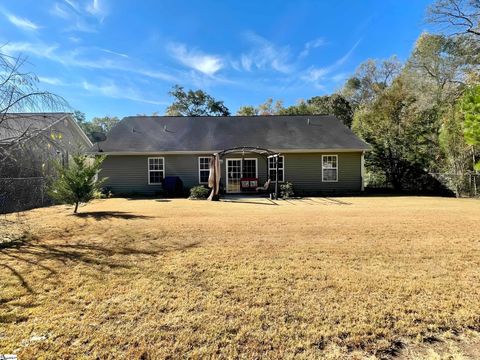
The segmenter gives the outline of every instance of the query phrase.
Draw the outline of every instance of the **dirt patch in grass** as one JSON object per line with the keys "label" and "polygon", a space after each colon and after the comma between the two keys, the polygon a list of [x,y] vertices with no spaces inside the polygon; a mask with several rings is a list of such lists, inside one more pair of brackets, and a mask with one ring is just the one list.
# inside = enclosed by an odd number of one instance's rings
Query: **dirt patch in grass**
{"label": "dirt patch in grass", "polygon": [[[17,352],[21,358],[159,358],[198,357],[339,358],[388,357],[419,358],[447,354],[450,348],[445,334],[465,337],[480,330],[480,202],[474,200],[408,197],[378,198],[311,199],[278,201],[278,206],[237,202],[169,201],[113,199],[97,201],[80,209],[81,213],[75,217],[69,208],[59,206],[29,211],[26,215],[32,233],[14,246],[0,248],[0,354]],[[466,358],[480,356],[479,342],[456,348]],[[462,337],[461,344],[471,344]]]}

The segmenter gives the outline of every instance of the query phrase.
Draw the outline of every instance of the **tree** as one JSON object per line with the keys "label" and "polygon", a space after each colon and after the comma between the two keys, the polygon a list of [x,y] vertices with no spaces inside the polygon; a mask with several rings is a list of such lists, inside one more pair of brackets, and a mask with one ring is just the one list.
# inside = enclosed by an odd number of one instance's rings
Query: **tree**
{"label": "tree", "polygon": [[370,59],[360,65],[353,76],[347,80],[340,94],[349,102],[350,106],[354,109],[371,104],[392,82],[401,72],[402,65],[395,56],[383,61],[374,60]]}
{"label": "tree", "polygon": [[237,111],[236,115],[243,116],[254,116],[258,115],[258,110],[253,106],[247,105],[245,106],[241,106]]}
{"label": "tree", "polygon": [[103,117],[94,117],[91,121],[92,125],[95,129],[95,131],[104,132],[102,133],[107,133],[115,126],[120,122],[119,118],[115,116],[113,117],[109,116],[105,116]]}
{"label": "tree", "polygon": [[314,115],[316,110],[316,109],[305,101],[304,100],[300,100],[296,105],[293,105],[283,109],[280,112],[281,115]]}
{"label": "tree", "polygon": [[338,94],[334,94],[329,96],[316,96],[306,101],[308,105],[314,108],[314,114],[328,114],[336,116],[339,119],[348,127],[351,127],[352,122],[353,118],[353,112],[352,108],[347,100],[342,95]]}
{"label": "tree", "polygon": [[263,115],[261,116],[272,115],[276,115],[280,114],[284,110],[283,105],[283,100],[278,100],[274,103],[272,98],[268,98],[265,102],[255,107],[249,105],[245,106],[241,106],[237,112],[237,115],[250,116]]}
{"label": "tree", "polygon": [[409,88],[419,100],[422,106],[426,108],[433,106],[441,106],[455,103],[460,95],[465,83],[465,73],[468,68],[459,53],[458,43],[454,40],[443,35],[435,35],[423,33],[418,39],[411,55],[404,70],[404,76],[408,77]]}
{"label": "tree", "polygon": [[282,100],[278,100],[273,103],[273,99],[269,98],[263,103],[259,105],[258,104],[257,110],[259,115],[278,115],[281,111],[283,108],[283,102]]}
{"label": "tree", "polygon": [[186,92],[182,86],[175,85],[169,93],[175,100],[166,110],[166,115],[173,116],[229,116],[230,114],[228,108],[224,105],[223,101],[218,101],[208,94],[201,90],[189,90]]}
{"label": "tree", "polygon": [[434,161],[436,154],[436,147],[430,135],[437,132],[436,123],[436,115],[430,111],[418,113],[416,109],[416,101],[407,88],[404,79],[399,77],[377,98],[371,106],[360,109],[356,112],[352,128],[358,134],[374,148],[367,154],[366,161],[368,167],[371,172],[384,175],[389,183],[397,190],[424,185],[419,181],[426,176],[426,171]]}
{"label": "tree", "polygon": [[121,121],[118,117],[105,116],[103,117],[95,117],[89,122],[85,120],[85,114],[78,110],[73,113],[75,119],[87,136],[92,142],[95,142],[94,133],[97,132],[103,133],[107,133],[116,125]]}
{"label": "tree", "polygon": [[474,36],[480,40],[480,0],[437,0],[428,10],[428,15],[427,19],[432,23],[438,24],[444,27],[447,26],[451,31],[453,35],[466,34]]}
{"label": "tree", "polygon": [[1,46],[0,49],[0,132],[4,132],[9,134],[8,139],[4,139],[0,147],[0,165],[8,158],[13,157],[11,149],[18,146],[37,135],[41,135],[39,129],[30,128],[20,132],[16,132],[9,128],[7,124],[7,118],[10,113],[21,112],[41,112],[62,111],[68,108],[68,104],[62,97],[40,89],[37,86],[39,81],[36,75],[25,70],[24,69],[26,58],[22,56],[14,57],[1,53]]}
{"label": "tree", "polygon": [[302,100],[297,104],[280,110],[278,114],[287,115],[323,115],[327,114],[335,116],[343,122],[346,126],[350,127],[353,119],[353,110],[351,107],[349,102],[340,94],[332,94],[334,95],[316,96],[311,98],[306,101]]}
{"label": "tree", "polygon": [[442,117],[442,125],[440,130],[439,141],[440,147],[443,154],[443,169],[446,174],[445,180],[448,186],[454,190],[456,196],[459,197],[465,188],[466,175],[471,165],[471,157],[469,153],[469,147],[465,140],[462,123],[463,117],[458,105],[456,106],[450,106],[444,113]]}
{"label": "tree", "polygon": [[105,158],[104,156],[98,156],[91,162],[90,158],[85,155],[77,154],[72,156],[71,161],[65,167],[60,163],[55,163],[55,167],[58,173],[58,175],[49,188],[49,195],[54,199],[61,203],[76,205],[73,213],[77,213],[79,203],[86,203],[93,199],[100,190],[100,188],[106,178],[98,180],[96,178],[98,173]]}
{"label": "tree", "polygon": [[[464,96],[461,100],[461,109],[463,113],[464,117],[464,134],[466,142],[474,148],[480,144],[480,85],[478,85],[465,92]],[[479,172],[480,170],[480,161],[474,165]]]}

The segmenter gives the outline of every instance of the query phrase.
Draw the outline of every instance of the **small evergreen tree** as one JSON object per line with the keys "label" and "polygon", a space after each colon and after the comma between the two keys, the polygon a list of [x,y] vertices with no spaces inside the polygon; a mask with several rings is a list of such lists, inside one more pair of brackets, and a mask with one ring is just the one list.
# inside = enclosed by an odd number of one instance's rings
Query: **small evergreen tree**
{"label": "small evergreen tree", "polygon": [[79,203],[86,203],[93,199],[100,189],[100,187],[107,178],[97,179],[95,178],[106,156],[95,157],[92,162],[90,157],[86,155],[77,154],[72,157],[73,161],[68,163],[67,167],[63,167],[60,163],[55,163],[55,167],[57,171],[58,175],[49,188],[49,195],[55,200],[62,203],[75,205],[74,213],[77,213]]}

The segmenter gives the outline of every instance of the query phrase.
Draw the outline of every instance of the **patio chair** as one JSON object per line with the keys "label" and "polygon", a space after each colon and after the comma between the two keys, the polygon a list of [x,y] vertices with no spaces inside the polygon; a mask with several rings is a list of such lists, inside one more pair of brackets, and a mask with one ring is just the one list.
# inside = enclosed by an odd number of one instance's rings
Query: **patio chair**
{"label": "patio chair", "polygon": [[268,179],[263,186],[264,187],[257,187],[256,190],[258,192],[264,192],[268,190],[271,182],[271,179]]}

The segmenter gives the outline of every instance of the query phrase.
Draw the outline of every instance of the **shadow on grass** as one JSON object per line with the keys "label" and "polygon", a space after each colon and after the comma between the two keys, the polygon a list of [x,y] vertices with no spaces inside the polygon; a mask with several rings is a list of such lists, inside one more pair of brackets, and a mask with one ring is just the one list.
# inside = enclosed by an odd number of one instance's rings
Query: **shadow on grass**
{"label": "shadow on grass", "polygon": [[[161,245],[153,243],[142,244],[147,247],[124,246],[120,243],[116,243],[111,246],[81,243],[66,243],[55,244],[45,243],[27,233],[15,241],[10,242],[8,246],[0,246],[0,267],[11,273],[28,293],[35,294],[35,290],[32,285],[53,277],[58,278],[61,273],[78,265],[86,265],[95,272],[108,272],[115,268],[127,269],[137,267],[141,257],[154,257],[172,251],[184,251],[197,247],[201,242],[166,244]],[[35,276],[35,282],[29,282],[26,277]]]}
{"label": "shadow on grass", "polygon": [[152,217],[148,216],[116,211],[96,211],[94,212],[81,212],[76,214],[72,214],[68,215],[81,218],[93,218],[96,220],[103,220],[111,218],[120,219],[147,219]]}

